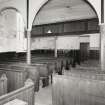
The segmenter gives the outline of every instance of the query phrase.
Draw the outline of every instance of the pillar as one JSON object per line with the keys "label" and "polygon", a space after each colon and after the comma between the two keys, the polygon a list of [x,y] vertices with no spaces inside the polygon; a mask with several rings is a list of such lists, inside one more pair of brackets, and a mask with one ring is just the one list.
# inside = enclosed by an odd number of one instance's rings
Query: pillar
{"label": "pillar", "polygon": [[100,50],[101,53],[100,58],[101,66],[101,70],[105,70],[105,24],[103,22],[101,25],[100,23],[100,27],[101,41],[101,52]]}
{"label": "pillar", "polygon": [[29,30],[27,30],[27,64],[29,64],[30,66],[31,62],[31,31]]}
{"label": "pillar", "polygon": [[57,36],[55,36],[55,46],[54,55],[56,59],[57,57],[57,43],[56,45]]}

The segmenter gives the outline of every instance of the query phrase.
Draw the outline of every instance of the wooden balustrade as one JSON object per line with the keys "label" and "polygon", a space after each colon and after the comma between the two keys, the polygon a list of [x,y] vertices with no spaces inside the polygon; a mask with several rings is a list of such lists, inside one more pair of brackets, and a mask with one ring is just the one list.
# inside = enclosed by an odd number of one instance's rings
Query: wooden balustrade
{"label": "wooden balustrade", "polygon": [[0,96],[0,105],[3,105],[8,102],[17,98],[18,99],[22,100],[28,103],[28,105],[34,105],[34,98],[35,100],[34,95],[35,97],[34,92],[34,83],[31,81],[33,80],[27,79],[27,81],[26,81],[24,86],[18,89],[4,95]]}

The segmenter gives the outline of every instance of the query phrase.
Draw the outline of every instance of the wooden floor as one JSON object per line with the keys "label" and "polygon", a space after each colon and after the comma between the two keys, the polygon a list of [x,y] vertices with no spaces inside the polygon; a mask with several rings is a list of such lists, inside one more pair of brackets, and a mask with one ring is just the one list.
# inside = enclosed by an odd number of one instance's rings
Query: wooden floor
{"label": "wooden floor", "polygon": [[[51,84],[48,86],[44,88],[42,88],[42,84],[40,81],[40,88],[39,93],[38,91],[35,95],[35,105],[52,105],[52,88]],[[98,68],[100,66],[96,64],[98,64],[98,62],[96,61],[87,61],[89,62],[84,62],[83,65],[82,63],[80,67],[78,64],[76,68],[71,68],[71,70],[70,71],[66,71],[66,72],[70,72],[72,69],[73,71],[79,68],[85,67],[89,68],[90,67],[94,67]]]}
{"label": "wooden floor", "polygon": [[42,85],[40,83],[40,88],[39,92],[35,93],[35,105],[52,105],[52,88],[51,83],[49,86],[42,88]]}

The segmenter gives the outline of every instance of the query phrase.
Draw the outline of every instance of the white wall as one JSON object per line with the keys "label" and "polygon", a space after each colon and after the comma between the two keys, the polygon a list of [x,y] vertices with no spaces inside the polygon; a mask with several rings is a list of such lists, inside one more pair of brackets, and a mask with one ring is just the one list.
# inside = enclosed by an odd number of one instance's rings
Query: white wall
{"label": "white wall", "polygon": [[[56,40],[56,43],[57,49],[66,49],[64,50],[68,49],[68,50],[72,49],[76,49],[76,50],[80,49],[80,43],[88,43],[86,42],[90,43],[90,50],[98,50],[100,46],[100,34],[98,33],[94,34],[86,34],[82,35],[79,37],[78,35],[76,36],[77,35],[73,36],[74,35],[70,36],[66,35],[68,36],[58,36]],[[55,43],[54,45],[55,41],[55,38],[53,37],[42,37],[38,38],[33,38],[32,41],[31,49],[33,50],[38,49],[54,49]]]}
{"label": "white wall", "polygon": [[0,52],[7,52],[14,51],[21,52],[26,51],[25,47],[24,46],[24,39],[25,41],[24,34],[24,23],[21,15],[19,15],[21,14],[12,9],[7,9],[9,10],[2,11],[2,13],[0,15]]}
{"label": "white wall", "polygon": [[16,28],[17,26],[16,30],[17,28],[16,33],[17,31],[16,36],[16,42],[17,40],[16,47],[16,52],[22,52],[26,51],[26,39],[24,34],[25,34],[24,30],[25,31],[24,27],[25,29],[25,23],[24,25],[23,19],[20,13],[17,12],[16,14],[16,18],[17,22],[16,25],[17,25]]}
{"label": "white wall", "polygon": [[79,40],[79,36],[73,36],[75,37],[71,36],[59,36],[57,39],[57,49],[79,49],[80,47]]}
{"label": "white wall", "polygon": [[94,49],[98,50],[100,46],[100,34],[90,34],[90,48],[91,50]]}
{"label": "white wall", "polygon": [[[26,12],[26,0],[8,0],[8,1],[6,0],[6,2],[2,0],[4,2],[0,2],[0,11],[4,8],[11,7],[15,8],[22,14],[24,22],[25,22],[25,27],[26,25],[26,19],[27,21]],[[36,15],[39,10],[43,5],[44,4],[49,0],[28,0],[30,1],[29,5],[30,3],[30,8],[29,12],[30,10],[29,19],[29,30],[31,30],[33,21]],[[11,44],[10,46],[14,46],[15,40],[14,42],[10,41],[9,42],[9,38],[8,38],[8,42],[6,38],[4,39],[3,37],[3,40],[1,36],[0,38],[1,42],[0,41],[1,46],[0,47],[1,51],[4,51],[3,47],[4,49],[4,45],[6,49],[5,50],[5,51],[9,50],[12,51],[12,48],[11,47],[7,47],[7,43],[8,45]],[[100,21],[101,19],[101,0],[88,0],[94,7],[96,10]],[[9,31],[5,31],[6,27],[4,28],[3,29],[1,25],[0,30],[0,34],[6,36],[4,35],[8,35],[5,33]],[[12,35],[9,35],[10,38]],[[12,37],[13,39],[15,38],[13,37]],[[13,33],[14,35],[14,32]],[[15,50],[15,47],[14,48]]]}
{"label": "white wall", "polygon": [[80,36],[80,37],[79,41],[80,39],[80,43],[87,43],[85,42],[89,43],[90,42],[90,38],[89,35],[84,35]]}
{"label": "white wall", "polygon": [[[24,21],[26,27],[27,18],[26,20],[27,17],[26,16],[26,0],[4,0],[6,1],[2,0],[1,0],[0,5],[0,12],[4,9],[9,7],[10,8],[14,8],[18,10],[22,16]],[[35,2],[35,1],[34,0],[34,2]]]}
{"label": "white wall", "polygon": [[45,37],[39,38],[41,37],[37,38],[34,38],[30,41],[32,42],[31,45],[31,50],[38,49],[54,49],[54,42],[55,38],[53,37]]}
{"label": "white wall", "polygon": [[100,46],[100,33],[96,33],[92,34],[89,34],[81,35],[80,40],[81,43],[85,43],[86,42],[90,43],[90,50],[99,50]]}
{"label": "white wall", "polygon": [[0,14],[0,52],[4,52],[13,51],[15,50],[16,52],[16,43],[15,45],[16,41],[16,12],[12,10],[11,9],[9,13],[8,9],[7,11],[2,12],[2,14]]}
{"label": "white wall", "polygon": [[[57,49],[79,49],[80,47],[79,40],[79,36],[74,36],[76,37],[71,36],[73,37],[69,36],[59,36],[58,38],[57,36],[56,43]],[[33,38],[32,41],[31,49],[33,50],[36,49],[54,49],[55,47],[55,38],[53,37],[43,37],[39,38]]]}

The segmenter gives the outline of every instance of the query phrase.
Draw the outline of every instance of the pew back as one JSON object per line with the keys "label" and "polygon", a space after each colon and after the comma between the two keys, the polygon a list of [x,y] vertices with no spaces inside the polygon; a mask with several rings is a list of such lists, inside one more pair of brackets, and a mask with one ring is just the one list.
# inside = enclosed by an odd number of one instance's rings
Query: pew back
{"label": "pew back", "polygon": [[29,65],[28,65],[25,63],[11,63],[13,64],[9,64],[8,67],[12,69],[21,69],[19,70],[24,69],[22,70],[31,69],[29,70],[33,69],[34,71],[32,72],[36,72],[36,69],[39,73],[39,74],[41,77],[48,76],[48,71],[47,64],[43,63],[37,63]]}
{"label": "pew back", "polygon": [[5,68],[0,68],[0,74],[1,76],[4,72],[5,73],[8,79],[8,84],[7,82],[8,86],[7,84],[8,89],[7,92],[9,92],[17,89],[22,87],[23,86],[26,79],[27,73],[25,70],[17,70],[15,69],[13,70]]}
{"label": "pew back", "polygon": [[9,80],[8,87],[10,87],[8,90],[9,93],[11,91],[17,89],[23,86],[24,82],[28,77],[32,79],[34,82],[35,85],[36,83],[35,87],[35,91],[38,91],[39,89],[39,73],[37,69],[38,69],[38,68],[34,66],[28,65],[25,63],[21,63],[17,62],[19,63],[14,62],[10,62],[6,64],[0,64],[1,70],[3,69],[4,71],[2,72],[6,72],[8,77],[9,77]]}
{"label": "pew back", "polygon": [[26,74],[24,74],[25,78],[26,80],[26,78],[30,78],[34,81],[35,87],[35,91],[38,91],[39,89],[39,75],[38,68],[34,66],[28,65],[25,63],[15,63],[17,64],[12,64],[8,66],[13,70],[21,70],[26,72]]}

